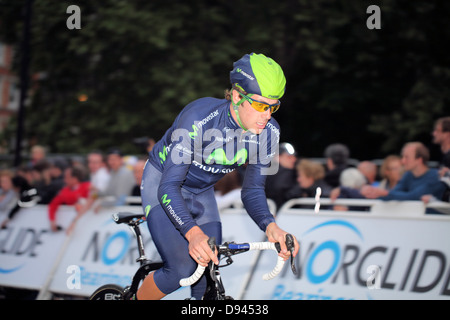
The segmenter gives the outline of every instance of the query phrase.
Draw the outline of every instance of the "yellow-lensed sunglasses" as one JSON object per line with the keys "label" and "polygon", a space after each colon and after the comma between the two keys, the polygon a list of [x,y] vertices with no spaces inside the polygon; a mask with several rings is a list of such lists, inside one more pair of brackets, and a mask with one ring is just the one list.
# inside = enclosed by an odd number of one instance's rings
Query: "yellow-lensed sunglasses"
{"label": "yellow-lensed sunglasses", "polygon": [[254,109],[260,112],[264,112],[268,110],[270,107],[271,113],[271,114],[276,112],[279,108],[281,103],[278,99],[278,102],[274,104],[268,104],[264,102],[258,101],[254,99],[249,96],[243,94],[237,90],[236,90],[243,98],[236,104],[239,105],[244,101],[242,100],[247,100]]}

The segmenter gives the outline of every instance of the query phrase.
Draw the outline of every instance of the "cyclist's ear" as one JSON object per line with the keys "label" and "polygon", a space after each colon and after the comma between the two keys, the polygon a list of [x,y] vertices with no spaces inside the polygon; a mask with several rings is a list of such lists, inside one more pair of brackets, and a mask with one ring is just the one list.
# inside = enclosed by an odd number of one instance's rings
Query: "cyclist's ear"
{"label": "cyclist's ear", "polygon": [[232,89],[231,92],[231,98],[233,103],[236,104],[242,99],[239,94],[236,90]]}

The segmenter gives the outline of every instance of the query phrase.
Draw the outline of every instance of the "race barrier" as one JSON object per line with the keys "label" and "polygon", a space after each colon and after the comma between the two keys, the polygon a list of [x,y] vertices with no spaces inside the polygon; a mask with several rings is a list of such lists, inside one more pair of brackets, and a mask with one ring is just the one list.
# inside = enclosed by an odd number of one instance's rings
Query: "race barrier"
{"label": "race barrier", "polygon": [[[370,207],[369,212],[321,210],[318,214],[311,209],[293,208],[297,205],[313,205],[314,201],[310,199],[296,199],[285,204],[278,213],[277,222],[282,228],[293,231],[300,243],[301,250],[296,259],[298,274],[294,276],[287,265],[279,277],[267,283],[251,282],[245,296],[246,299],[278,299],[282,300],[335,299],[450,299],[450,215],[425,214],[425,205],[420,202],[392,202],[357,200],[333,202],[333,204],[361,207]],[[254,277],[258,278],[271,263],[271,259],[263,253],[262,257],[256,268]],[[448,210],[448,204],[433,204],[433,208]],[[325,199],[323,203],[332,204]]]}
{"label": "race barrier", "polygon": [[[114,212],[142,212],[141,206],[127,206],[101,209],[98,213],[89,211],[79,219],[72,233],[68,235],[63,231],[51,232],[48,219],[47,206],[38,205],[32,208],[23,208],[9,224],[7,229],[0,230],[0,286],[21,288],[41,291],[38,299],[48,299],[53,294],[87,297],[100,286],[107,283],[113,283],[123,286],[129,285],[134,274],[138,267],[136,260],[138,256],[134,235],[126,225],[117,225],[112,218]],[[261,241],[264,235],[247,214],[243,214],[243,209],[231,211],[223,215],[223,241],[234,241],[238,242]],[[227,293],[238,296],[242,285],[248,277],[249,266],[253,264],[254,252],[235,257],[232,266],[222,269],[223,277],[227,279]],[[145,222],[141,228],[147,258],[155,262],[161,260],[153,243]],[[75,212],[72,206],[60,206],[57,215],[57,223],[66,229],[75,216]],[[164,299],[184,299],[190,297],[190,289],[181,288]]]}
{"label": "race barrier", "polygon": [[[227,294],[240,299],[450,299],[450,215],[424,215],[424,204],[417,202],[346,201],[338,204],[371,207],[367,212],[326,210],[327,199],[323,199],[321,209],[318,214],[312,209],[296,208],[302,206],[314,204],[314,199],[297,199],[287,203],[279,210],[276,219],[280,227],[294,234],[300,242],[301,249],[296,258],[298,274],[293,276],[287,263],[281,275],[270,281],[261,280],[262,275],[272,268],[276,259],[271,252],[251,252],[233,257],[234,262],[231,266],[220,269]],[[87,297],[99,286],[106,283],[115,283],[123,286],[128,285],[138,267],[136,242],[132,233],[125,225],[118,225],[111,219],[114,212],[141,212],[141,206],[131,206],[104,208],[97,213],[90,211],[80,218],[72,233],[68,235],[63,231],[51,232],[47,214],[47,206],[39,205],[32,208],[23,208],[9,224],[7,228],[0,231],[0,286],[40,290],[39,299],[50,299],[54,293],[78,297]],[[264,235],[242,208],[221,210],[223,230],[223,241],[247,242],[264,240]],[[147,257],[155,262],[160,260],[145,223],[141,226]],[[73,207],[63,206],[58,209],[57,221],[65,230],[76,215]],[[184,299],[190,296],[189,288],[181,288],[164,299]],[[445,211],[447,207],[443,204],[441,209]]]}
{"label": "race barrier", "polygon": [[[63,231],[54,233],[50,231],[50,225],[47,210],[47,206],[38,206],[36,207],[27,209],[23,208],[8,225],[6,229],[0,229],[0,285],[26,289],[39,290],[43,288],[61,249],[68,244],[68,239]],[[58,215],[57,223],[61,226],[66,229],[75,216],[75,211],[60,209],[65,211]],[[0,215],[2,221],[7,215]]]}

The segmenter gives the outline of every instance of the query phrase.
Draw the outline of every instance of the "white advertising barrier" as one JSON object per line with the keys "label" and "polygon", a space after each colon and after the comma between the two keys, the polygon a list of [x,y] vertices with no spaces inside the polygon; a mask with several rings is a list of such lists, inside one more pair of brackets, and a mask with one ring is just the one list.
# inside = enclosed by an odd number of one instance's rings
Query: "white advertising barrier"
{"label": "white advertising barrier", "polygon": [[[22,208],[10,222],[6,229],[0,230],[0,285],[39,290],[43,287],[57,257],[60,250],[66,242],[66,235],[64,231],[51,232],[48,216],[47,206],[38,205],[32,208]],[[58,225],[66,228],[75,216],[75,212],[72,207],[63,206],[59,208],[56,219]],[[1,215],[0,219],[2,222],[6,215]]]}
{"label": "white advertising barrier", "polygon": [[[64,253],[49,288],[49,292],[79,296],[89,296],[101,285],[111,283],[126,286],[130,284],[132,277],[140,265],[135,261],[138,257],[137,244],[132,231],[125,224],[117,225],[112,219],[112,214],[116,212],[131,212],[140,213],[142,210],[140,206],[128,206],[101,210],[99,213],[87,212],[78,222],[71,236],[71,240]],[[233,241],[240,242],[261,241],[264,235],[246,213],[242,210],[227,210],[221,215],[223,230],[223,241]],[[221,270],[224,283],[228,294],[234,296],[238,295],[250,269],[254,253],[243,254],[233,257],[234,264]],[[155,262],[161,260],[151,239],[146,223],[142,223],[140,227],[145,246],[146,257]],[[184,299],[190,296],[190,288],[182,288],[169,295],[164,299]]]}
{"label": "white advertising barrier", "polygon": [[[142,213],[142,206],[128,206],[124,207],[105,208],[96,213],[89,211],[79,219],[71,235],[71,239],[59,263],[49,288],[49,292],[80,296],[88,296],[103,284],[112,283],[122,286],[130,285],[131,280],[139,265],[136,261],[138,257],[137,243],[133,234],[127,225],[123,224],[117,225],[112,218],[113,213],[122,212]],[[148,258],[154,261],[161,261],[151,241],[146,223],[142,223],[141,229]]]}
{"label": "white advertising barrier", "polygon": [[[281,227],[294,234],[300,242],[300,251],[296,258],[298,274],[293,275],[287,263],[279,277],[263,283],[254,281],[250,283],[245,299],[284,299],[289,300],[304,299],[450,299],[450,217],[443,215],[428,215],[413,213],[411,219],[402,214],[397,218],[395,211],[386,212],[392,215],[374,215],[369,212],[361,213],[330,211],[323,210],[316,214],[311,210],[294,209],[282,210],[278,213],[277,222]],[[254,278],[261,276],[272,262],[272,258],[263,253],[262,258],[257,267]],[[393,207],[399,207],[398,202]]]}

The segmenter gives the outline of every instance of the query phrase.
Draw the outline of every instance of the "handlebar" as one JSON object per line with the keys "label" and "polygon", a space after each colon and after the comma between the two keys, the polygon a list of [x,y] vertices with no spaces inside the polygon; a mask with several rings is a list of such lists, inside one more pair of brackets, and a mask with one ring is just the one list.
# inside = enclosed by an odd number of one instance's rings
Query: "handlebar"
{"label": "handlebar", "polygon": [[[265,242],[254,242],[250,243],[244,243],[240,244],[232,243],[225,243],[222,245],[218,246],[219,253],[228,253],[228,256],[251,250],[272,250],[277,251],[278,254],[281,250],[281,247],[279,243]],[[179,283],[182,287],[191,285],[198,281],[202,276],[206,267],[202,266],[199,264],[196,270],[190,277],[181,279]],[[281,271],[283,267],[285,262],[282,257],[278,256],[277,262],[275,266],[272,271],[267,273],[262,276],[263,280],[270,280],[276,277]],[[288,234],[286,237],[286,244],[290,252],[291,250],[291,266],[294,273],[296,273],[295,268],[293,264],[292,254],[294,249],[294,243],[292,235]],[[215,251],[215,238],[210,238],[208,242],[212,250]]]}

